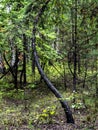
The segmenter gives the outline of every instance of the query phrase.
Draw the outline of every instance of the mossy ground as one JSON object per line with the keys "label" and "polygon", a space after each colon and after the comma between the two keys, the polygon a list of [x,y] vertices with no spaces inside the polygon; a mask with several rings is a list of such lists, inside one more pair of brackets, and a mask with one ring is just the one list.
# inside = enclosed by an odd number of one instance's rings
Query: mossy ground
{"label": "mossy ground", "polygon": [[[63,94],[64,100],[67,100],[71,108],[75,120],[75,124],[67,124],[66,121],[66,117],[64,112],[59,102],[46,86],[42,82],[42,84],[33,89],[31,88],[23,90],[17,90],[19,91],[13,90],[6,90],[2,89],[0,93],[0,129],[3,130],[97,130],[98,128],[98,113],[97,109],[95,105],[95,98],[92,98],[92,95],[85,91],[83,94],[76,92],[78,93],[73,94],[68,90],[61,90],[59,91]],[[75,102],[73,102],[73,101],[75,97]]]}

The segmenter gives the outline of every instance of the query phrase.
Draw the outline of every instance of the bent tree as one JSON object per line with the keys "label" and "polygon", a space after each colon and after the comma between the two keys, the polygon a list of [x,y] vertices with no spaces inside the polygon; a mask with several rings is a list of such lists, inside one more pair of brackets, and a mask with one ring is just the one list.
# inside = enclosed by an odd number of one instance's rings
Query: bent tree
{"label": "bent tree", "polygon": [[63,98],[62,96],[52,83],[50,81],[45,74],[42,68],[41,67],[37,53],[36,46],[36,28],[38,24],[39,20],[39,19],[43,13],[45,9],[50,1],[51,0],[47,0],[40,10],[39,11],[37,15],[34,20],[33,27],[32,36],[33,34],[32,41],[32,48],[34,59],[33,61],[35,61],[35,63],[41,76],[46,84],[47,84],[48,87],[59,100],[61,104],[64,109],[66,115],[67,121],[67,123],[74,123],[74,121],[71,110],[70,109],[70,108],[67,103]]}

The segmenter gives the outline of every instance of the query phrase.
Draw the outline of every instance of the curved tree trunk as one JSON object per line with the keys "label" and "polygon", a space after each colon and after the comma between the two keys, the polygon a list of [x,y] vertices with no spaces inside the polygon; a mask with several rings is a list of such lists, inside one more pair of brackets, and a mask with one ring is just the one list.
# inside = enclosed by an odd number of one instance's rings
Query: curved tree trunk
{"label": "curved tree trunk", "polygon": [[50,1],[51,0],[47,0],[40,10],[39,11],[39,12],[34,21],[33,29],[32,34],[33,32],[32,45],[32,49],[35,63],[41,76],[46,84],[47,84],[48,87],[59,100],[61,104],[64,109],[66,115],[67,121],[67,123],[74,123],[74,119],[73,118],[72,113],[67,103],[63,98],[61,94],[59,92],[53,85],[49,80],[42,69],[40,64],[39,61],[36,49],[36,43],[35,45],[36,41],[36,35],[35,37],[36,33],[36,27],[39,20],[39,19],[44,11],[47,5]]}
{"label": "curved tree trunk", "polygon": [[34,56],[36,65],[40,74],[44,81],[47,85],[48,87],[59,100],[61,104],[64,109],[67,119],[67,123],[74,123],[74,119],[73,118],[72,113],[66,101],[65,102],[62,96],[59,92],[53,85],[46,76],[42,69],[40,64],[39,63],[39,62],[36,50],[35,45],[35,43],[33,43],[33,45],[34,51],[33,49],[34,53]]}

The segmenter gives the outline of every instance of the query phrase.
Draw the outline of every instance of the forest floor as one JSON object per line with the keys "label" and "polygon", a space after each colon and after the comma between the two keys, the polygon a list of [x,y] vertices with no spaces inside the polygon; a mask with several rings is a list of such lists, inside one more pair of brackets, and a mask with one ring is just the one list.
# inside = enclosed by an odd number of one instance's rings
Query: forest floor
{"label": "forest floor", "polygon": [[[46,87],[42,87],[41,85],[41,87],[33,89],[26,89],[25,92],[23,90],[19,90],[18,93],[16,90],[12,90],[6,91],[4,90],[0,91],[0,130],[98,130],[98,110],[97,113],[93,106],[91,109],[88,107],[83,107],[77,106],[73,108],[72,106],[71,109],[75,120],[75,124],[70,124],[66,123],[66,117],[62,108],[59,102],[50,91]],[[65,91],[63,94],[64,98],[67,99],[69,98],[70,93],[69,93]],[[73,101],[68,100],[69,105],[71,106],[72,102]]]}

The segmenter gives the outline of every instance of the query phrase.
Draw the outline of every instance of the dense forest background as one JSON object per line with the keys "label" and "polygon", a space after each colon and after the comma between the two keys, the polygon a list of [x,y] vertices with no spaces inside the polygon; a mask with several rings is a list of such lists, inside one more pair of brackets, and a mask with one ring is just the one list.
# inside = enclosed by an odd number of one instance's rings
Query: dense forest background
{"label": "dense forest background", "polygon": [[0,130],[20,130],[24,129],[29,130],[87,130],[98,130],[98,0],[27,0],[0,0],[0,123]]}

